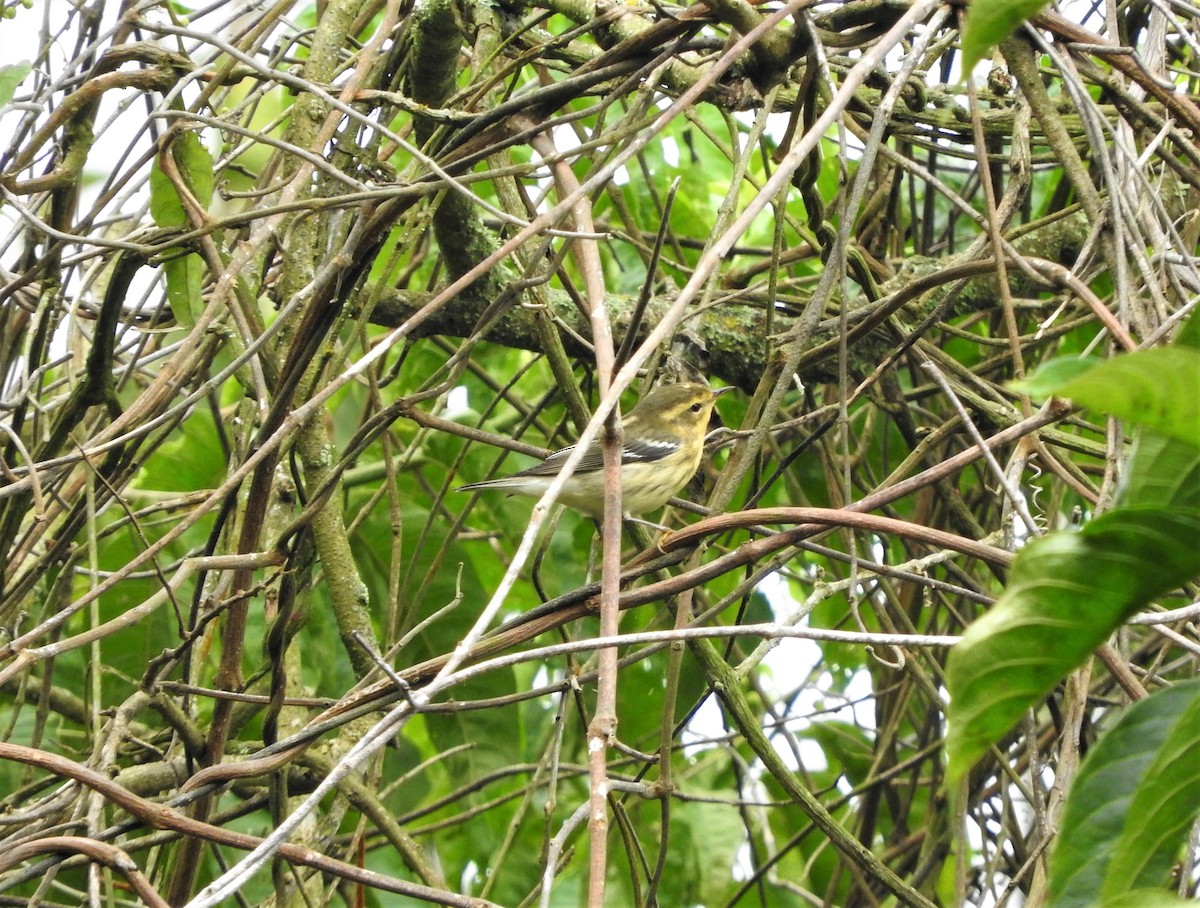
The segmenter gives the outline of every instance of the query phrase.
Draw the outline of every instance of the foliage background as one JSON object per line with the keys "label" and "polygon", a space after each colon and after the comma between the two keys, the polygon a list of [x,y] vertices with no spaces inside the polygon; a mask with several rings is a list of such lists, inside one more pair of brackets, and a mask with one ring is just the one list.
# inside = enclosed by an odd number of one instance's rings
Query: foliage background
{"label": "foliage background", "polygon": [[[1121,423],[1058,403],[1042,405],[1007,386],[1056,356],[1100,357],[1168,343],[1198,292],[1197,18],[1185,4],[1108,3],[1089,10],[1046,11],[1001,44],[970,87],[958,74],[959,7],[869,0],[840,4],[402,3],[257,4],[4,4],[0,35],[37,20],[37,42],[0,74],[2,481],[0,488],[0,819],[3,898],[50,905],[100,900],[214,904],[225,896],[203,889],[290,816],[290,845],[240,886],[245,903],[500,904],[724,905],[1039,904],[1063,794],[1089,745],[1126,703],[1195,675],[1196,635],[1190,612],[1130,625],[1024,718],[950,793],[945,785],[945,649],[1001,593],[1014,547],[1112,508],[1127,446]],[[698,372],[741,391],[723,398],[710,459],[667,525],[720,515],[658,545],[637,525],[596,556],[594,524],[572,513],[540,532],[525,500],[452,492],[573,439],[623,384],[625,409],[654,379]],[[621,604],[621,633],[642,633],[609,665],[589,642]],[[609,786],[604,822],[588,822],[589,791]],[[1173,870],[1185,895],[1194,873],[1187,853]],[[354,750],[383,716],[373,755]]]}

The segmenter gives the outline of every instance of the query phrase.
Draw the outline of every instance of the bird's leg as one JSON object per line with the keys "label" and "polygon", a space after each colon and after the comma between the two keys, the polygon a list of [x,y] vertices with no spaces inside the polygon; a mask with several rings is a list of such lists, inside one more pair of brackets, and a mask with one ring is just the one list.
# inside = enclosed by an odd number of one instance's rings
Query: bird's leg
{"label": "bird's leg", "polygon": [[543,603],[549,601],[550,597],[545,591],[541,581],[541,567],[564,509],[556,506],[550,515],[546,530],[543,534],[532,563],[531,570],[531,581],[538,595]]}

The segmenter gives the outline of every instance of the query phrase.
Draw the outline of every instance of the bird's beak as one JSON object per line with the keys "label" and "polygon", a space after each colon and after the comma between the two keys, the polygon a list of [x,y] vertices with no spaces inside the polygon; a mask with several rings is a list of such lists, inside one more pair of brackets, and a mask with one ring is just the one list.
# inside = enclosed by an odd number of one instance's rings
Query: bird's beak
{"label": "bird's beak", "polygon": [[712,389],[714,399],[718,398],[728,392],[736,390],[735,386],[726,386]]}

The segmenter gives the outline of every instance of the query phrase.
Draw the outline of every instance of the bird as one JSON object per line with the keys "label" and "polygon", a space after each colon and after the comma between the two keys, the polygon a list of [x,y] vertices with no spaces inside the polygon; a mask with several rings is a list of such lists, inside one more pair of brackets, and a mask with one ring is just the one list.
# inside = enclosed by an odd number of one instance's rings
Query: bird
{"label": "bird", "polygon": [[[730,387],[713,388],[701,382],[680,382],[653,387],[622,420],[623,444],[621,455],[622,509],[628,517],[655,511],[689,482],[700,465],[710,418],[717,398],[734,389]],[[602,518],[604,507],[603,441],[593,439],[556,500],[593,518]],[[462,485],[455,491],[502,489],[512,494],[540,497],[553,481],[576,446],[572,445],[557,451],[536,465],[505,477]]]}

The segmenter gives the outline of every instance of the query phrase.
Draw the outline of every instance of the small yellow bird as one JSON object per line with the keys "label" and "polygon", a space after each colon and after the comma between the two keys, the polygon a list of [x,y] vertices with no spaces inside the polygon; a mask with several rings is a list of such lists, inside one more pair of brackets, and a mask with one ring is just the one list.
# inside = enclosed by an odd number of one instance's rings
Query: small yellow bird
{"label": "small yellow bird", "polygon": [[[659,386],[651,390],[622,420],[623,444],[621,464],[622,508],[630,516],[655,511],[688,483],[700,465],[710,418],[716,399],[733,387],[712,388],[702,383],[686,382]],[[558,496],[558,501],[595,518],[603,517],[604,488],[602,442],[594,441],[588,446],[574,472]],[[459,486],[456,490],[501,489],[517,494],[540,498],[558,473],[575,446],[569,446],[550,455],[541,463],[507,477]]]}

